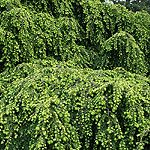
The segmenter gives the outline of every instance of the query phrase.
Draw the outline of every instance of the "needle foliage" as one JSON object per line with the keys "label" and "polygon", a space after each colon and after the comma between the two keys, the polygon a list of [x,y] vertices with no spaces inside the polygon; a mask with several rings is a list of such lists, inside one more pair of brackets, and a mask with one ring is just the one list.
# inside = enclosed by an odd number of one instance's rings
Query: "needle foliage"
{"label": "needle foliage", "polygon": [[98,0],[34,0],[1,0],[0,3],[0,150],[106,150],[133,150],[150,149],[150,65],[150,15],[145,12],[132,12],[120,5],[103,4]]}

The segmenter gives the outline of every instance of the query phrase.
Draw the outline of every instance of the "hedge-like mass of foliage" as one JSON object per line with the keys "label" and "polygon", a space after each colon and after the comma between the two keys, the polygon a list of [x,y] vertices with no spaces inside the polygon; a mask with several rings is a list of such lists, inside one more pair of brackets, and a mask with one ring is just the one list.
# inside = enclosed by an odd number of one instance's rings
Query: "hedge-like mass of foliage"
{"label": "hedge-like mass of foliage", "polygon": [[150,149],[150,65],[150,15],[143,12],[134,13],[119,5],[102,4],[99,0],[35,0],[1,0],[0,3],[0,150],[74,150],[101,150],[108,149],[131,150]]}
{"label": "hedge-like mass of foliage", "polygon": [[100,70],[95,71],[88,69],[80,69],[67,64],[61,63],[54,61],[46,61],[42,60],[31,63],[24,63],[17,66],[11,74],[5,73],[1,75],[2,79],[1,84],[0,125],[1,148],[4,149],[56,149],[107,149],[133,149],[145,146],[146,142],[148,144],[150,138],[148,134],[145,135],[140,144],[140,140],[144,132],[149,128],[150,112],[150,86],[150,81],[144,77],[136,74],[132,74],[120,68],[118,68],[112,71],[107,70],[105,71]]}
{"label": "hedge-like mass of foliage", "polygon": [[[29,62],[36,58],[42,58],[53,57],[58,60],[67,61],[71,59],[77,64],[83,67],[89,67],[95,69],[113,69],[116,67],[122,67],[131,72],[141,74],[149,74],[150,66],[150,50],[149,52],[150,44],[150,22],[147,20],[150,18],[149,14],[130,12],[122,6],[104,4],[98,1],[78,1],[70,0],[61,1],[54,0],[50,2],[45,0],[38,1],[34,0],[30,1],[10,0],[2,0],[0,4],[1,11],[0,20],[0,49],[1,47],[0,58],[1,72],[7,68],[11,68],[23,62]],[[120,63],[111,62],[111,59],[120,61]],[[105,57],[107,53],[110,53],[110,57]],[[113,55],[115,50],[118,55]],[[109,65],[104,61],[112,63]],[[104,46],[106,50],[103,50]]]}

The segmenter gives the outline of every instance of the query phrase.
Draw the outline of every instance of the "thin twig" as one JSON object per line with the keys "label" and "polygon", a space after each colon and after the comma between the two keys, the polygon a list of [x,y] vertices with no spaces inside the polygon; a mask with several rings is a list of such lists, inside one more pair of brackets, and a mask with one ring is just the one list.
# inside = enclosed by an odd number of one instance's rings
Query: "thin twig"
{"label": "thin twig", "polygon": [[143,134],[140,140],[139,145],[138,145],[136,150],[138,150],[138,148],[143,139],[144,136],[148,131],[149,133],[150,127],[146,129]]}

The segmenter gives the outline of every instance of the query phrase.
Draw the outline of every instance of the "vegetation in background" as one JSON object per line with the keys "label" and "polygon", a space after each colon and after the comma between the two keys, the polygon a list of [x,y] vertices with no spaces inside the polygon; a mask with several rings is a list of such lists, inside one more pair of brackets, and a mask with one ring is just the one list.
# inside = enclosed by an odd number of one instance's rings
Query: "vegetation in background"
{"label": "vegetation in background", "polygon": [[148,11],[146,12],[150,13],[150,1],[148,0],[110,0],[115,4],[120,4],[125,6],[126,8],[135,12],[138,11]]}
{"label": "vegetation in background", "polygon": [[0,3],[0,102],[0,150],[19,150],[91,150],[118,149],[131,150],[150,149],[150,76],[150,15],[145,12],[136,12],[128,11],[123,5],[114,5],[102,3],[98,0],[50,0],[1,0]]}

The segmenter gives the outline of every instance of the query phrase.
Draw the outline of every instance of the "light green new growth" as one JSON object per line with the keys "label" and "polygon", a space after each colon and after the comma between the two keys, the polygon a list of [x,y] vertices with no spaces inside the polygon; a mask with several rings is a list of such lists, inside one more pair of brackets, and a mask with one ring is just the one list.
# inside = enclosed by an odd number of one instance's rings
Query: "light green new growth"
{"label": "light green new growth", "polygon": [[134,13],[119,5],[104,4],[97,0],[19,0],[1,0],[0,3],[0,150],[142,150],[150,150],[150,79],[149,75],[150,71],[150,15],[143,12],[138,12]]}

